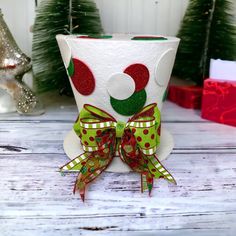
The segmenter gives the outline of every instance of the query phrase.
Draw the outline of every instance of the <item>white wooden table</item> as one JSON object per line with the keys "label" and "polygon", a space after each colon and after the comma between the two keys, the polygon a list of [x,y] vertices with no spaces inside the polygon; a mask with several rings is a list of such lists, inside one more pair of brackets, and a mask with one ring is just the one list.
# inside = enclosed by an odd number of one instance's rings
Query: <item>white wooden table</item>
{"label": "white wooden table", "polygon": [[75,235],[178,235],[235,235],[236,231],[236,128],[209,122],[201,119],[198,111],[183,109],[167,101],[163,113],[163,126],[171,131],[174,136],[176,145],[168,160],[162,162],[171,172],[178,182],[177,186],[168,185],[163,179],[156,183],[151,199],[147,193],[140,194],[140,177],[134,173],[121,174],[107,173],[102,174],[95,182],[91,184],[84,204],[77,195],[73,195],[72,190],[76,175],[67,175],[63,177],[58,173],[58,167],[62,165],[68,160],[63,151],[63,137],[71,128],[77,114],[73,99],[50,97],[52,101],[48,104],[46,114],[38,117],[21,117],[16,114],[0,115],[0,236],[10,236]]}

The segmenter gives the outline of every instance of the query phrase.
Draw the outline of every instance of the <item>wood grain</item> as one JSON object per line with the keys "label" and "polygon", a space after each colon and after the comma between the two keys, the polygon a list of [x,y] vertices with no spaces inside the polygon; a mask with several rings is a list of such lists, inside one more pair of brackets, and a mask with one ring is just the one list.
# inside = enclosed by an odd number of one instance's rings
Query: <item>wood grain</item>
{"label": "wood grain", "polygon": [[59,98],[51,101],[47,109],[47,113],[40,117],[21,117],[14,114],[0,116],[0,123],[0,222],[0,236],[83,235],[119,235],[123,236],[128,235],[234,235],[236,228],[236,129],[232,127],[209,122],[201,119],[198,112],[182,109],[170,103],[166,104],[163,115],[165,127],[173,133],[176,145],[168,160],[163,162],[166,168],[172,173],[178,182],[177,186],[170,185],[163,180],[156,182],[151,198],[147,193],[140,194],[140,177],[134,173],[122,174],[104,173],[93,183],[89,187],[86,198],[86,202],[82,203],[78,195],[73,195],[72,190],[76,174],[59,175],[58,168],[68,160],[63,151],[62,146],[63,137],[70,129],[77,113],[76,108],[70,99]]}
{"label": "wood grain", "polygon": [[[64,153],[62,145],[64,136],[69,132],[72,127],[72,122],[58,121],[32,121],[8,122],[0,121],[1,129],[0,131],[1,137],[0,151],[5,154],[10,154],[18,152],[25,153]],[[172,153],[193,153],[191,152],[210,153],[226,152],[235,153],[236,151],[236,130],[234,128],[213,123],[176,123],[173,122],[169,123],[163,123],[163,127],[167,128],[173,134],[175,142],[175,147]]]}

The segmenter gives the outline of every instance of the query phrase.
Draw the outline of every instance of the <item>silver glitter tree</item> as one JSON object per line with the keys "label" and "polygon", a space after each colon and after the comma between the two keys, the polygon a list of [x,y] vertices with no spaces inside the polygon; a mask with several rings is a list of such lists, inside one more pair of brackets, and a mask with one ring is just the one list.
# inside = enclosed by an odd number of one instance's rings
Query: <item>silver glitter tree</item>
{"label": "silver glitter tree", "polygon": [[[43,109],[41,104],[35,95],[27,85],[22,81],[23,75],[31,69],[30,57],[28,57],[20,50],[13,37],[3,18],[3,15],[0,8],[0,88],[1,92],[0,107],[0,112],[9,112],[14,109],[11,107],[7,108],[7,103],[12,106],[13,103],[17,111],[21,114],[31,115],[35,115],[43,113]],[[13,100],[13,102],[9,101],[10,96]]]}

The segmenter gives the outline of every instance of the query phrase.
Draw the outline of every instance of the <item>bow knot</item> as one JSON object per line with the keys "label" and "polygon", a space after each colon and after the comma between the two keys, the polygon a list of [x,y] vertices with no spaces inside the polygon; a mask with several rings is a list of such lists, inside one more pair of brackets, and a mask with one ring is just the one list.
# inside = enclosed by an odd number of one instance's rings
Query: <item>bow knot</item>
{"label": "bow knot", "polygon": [[117,138],[121,138],[123,136],[126,125],[126,123],[121,121],[118,121],[116,124],[116,136]]}
{"label": "bow knot", "polygon": [[120,121],[116,121],[116,119],[104,111],[96,107],[86,104],[80,113],[79,117],[74,125],[74,129],[76,133],[80,138],[82,146],[85,152],[60,168],[62,172],[69,171],[80,171],[76,181],[74,191],[79,190],[82,199],[84,200],[85,189],[86,185],[92,181],[106,169],[112,161],[117,152],[118,152],[121,159],[133,170],[141,174],[142,185],[142,191],[148,189],[150,195],[153,185],[153,178],[160,178],[162,177],[173,183],[176,183],[174,179],[168,171],[164,168],[155,155],[160,139],[160,112],[156,104],[151,104],[145,107],[137,114],[132,117],[127,123]]}

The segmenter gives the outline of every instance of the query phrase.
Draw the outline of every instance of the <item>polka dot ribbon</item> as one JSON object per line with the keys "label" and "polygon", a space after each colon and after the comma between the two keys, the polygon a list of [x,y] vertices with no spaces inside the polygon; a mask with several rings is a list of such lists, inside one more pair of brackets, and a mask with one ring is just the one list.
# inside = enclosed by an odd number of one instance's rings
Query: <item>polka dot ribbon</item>
{"label": "polka dot ribbon", "polygon": [[153,180],[156,179],[163,178],[173,183],[176,183],[172,176],[163,166],[159,161],[155,154],[160,142],[160,129],[161,125],[160,120],[160,112],[156,104],[154,103],[143,108],[140,112],[136,114],[126,123],[118,121],[108,113],[94,106],[86,104],[82,110],[74,126],[74,130],[79,137],[84,151],[85,152],[60,168],[60,172],[79,172],[74,188],[74,192],[79,191],[82,200],[84,201],[85,197],[85,190],[86,186],[100,175],[110,164],[115,156],[118,154],[122,160],[124,162],[134,171],[141,174],[141,191],[148,190],[150,196],[153,186]]}

